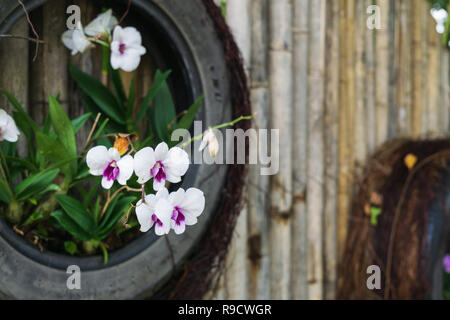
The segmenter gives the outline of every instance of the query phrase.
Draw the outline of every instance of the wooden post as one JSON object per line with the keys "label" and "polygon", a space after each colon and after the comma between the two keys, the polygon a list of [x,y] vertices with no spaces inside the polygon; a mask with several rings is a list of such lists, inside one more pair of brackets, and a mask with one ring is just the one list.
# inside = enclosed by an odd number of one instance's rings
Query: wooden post
{"label": "wooden post", "polygon": [[308,65],[309,41],[309,20],[311,15],[310,6],[310,0],[296,0],[294,3],[294,12],[295,16],[294,23],[294,55],[293,59],[294,67],[294,116],[295,122],[293,138],[294,143],[293,145],[294,159],[297,159],[293,163],[293,210],[292,233],[292,265],[291,269],[292,285],[292,299],[308,299],[307,260],[307,249],[308,245],[307,236],[308,231],[307,226],[306,196],[307,182],[308,116]]}
{"label": "wooden post", "polygon": [[426,75],[427,79],[426,83],[427,85],[427,103],[426,103],[428,118],[427,131],[426,133],[436,137],[442,133],[439,126],[439,96],[440,92],[439,88],[440,84],[440,79],[439,75],[442,67],[440,64],[440,56],[439,52],[441,47],[440,35],[436,32],[436,24],[430,14],[425,23],[428,23],[427,50],[428,62]]}
{"label": "wooden post", "polygon": [[290,299],[291,225],[292,201],[292,106],[292,11],[291,0],[270,0],[270,71],[271,127],[280,131],[279,156],[272,147],[272,155],[279,160],[279,173],[271,177],[271,207],[270,246],[271,299]]}
{"label": "wooden post", "polygon": [[[0,87],[6,90],[16,97],[26,111],[28,109],[28,90],[29,86],[28,77],[29,63],[28,65],[29,55],[29,42],[21,39],[8,39],[4,38],[0,44],[0,68],[2,76],[0,78]],[[19,36],[28,37],[28,33],[29,27],[26,18],[21,18],[10,31],[9,34]],[[22,133],[17,144],[18,149],[18,153],[21,157],[26,156],[28,149],[24,135]],[[0,96],[0,108],[6,110],[11,116],[14,109],[2,93]]]}
{"label": "wooden post", "polygon": [[413,0],[412,9],[412,48],[413,52],[412,56],[413,60],[412,65],[412,79],[413,83],[412,90],[412,118],[411,131],[414,137],[420,136],[422,129],[422,101],[424,86],[422,68],[423,58],[422,37],[423,39],[422,30],[422,12],[424,9],[424,1],[418,0]]}

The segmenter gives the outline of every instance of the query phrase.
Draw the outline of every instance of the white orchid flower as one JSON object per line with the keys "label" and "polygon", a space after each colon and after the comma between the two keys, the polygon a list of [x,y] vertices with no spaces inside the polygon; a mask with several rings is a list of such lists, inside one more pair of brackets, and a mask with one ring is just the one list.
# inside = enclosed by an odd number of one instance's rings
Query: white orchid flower
{"label": "white orchid flower", "polygon": [[6,140],[7,141],[11,142],[15,142],[17,141],[20,134],[20,133],[17,127],[13,118],[9,115],[2,109],[0,109],[0,141]]}
{"label": "white orchid flower", "polygon": [[129,27],[123,28],[119,26],[116,26],[113,34],[113,40],[111,44],[111,66],[115,69],[122,69],[123,71],[130,72],[135,70],[139,65],[141,58],[146,52],[146,48],[142,46],[142,38],[140,33],[133,27]]}
{"label": "white orchid flower", "polygon": [[216,136],[211,128],[209,128],[204,134],[202,141],[199,148],[200,153],[202,151],[208,146],[208,150],[211,157],[215,157],[219,151],[219,143]]}
{"label": "white orchid flower", "polygon": [[94,36],[105,33],[110,34],[115,25],[117,25],[118,21],[117,18],[112,15],[112,9],[110,9],[105,12],[99,15],[85,27],[85,31],[86,35],[93,36]]}
{"label": "white orchid flower", "polygon": [[88,151],[86,158],[86,161],[92,175],[97,176],[103,176],[102,183],[102,187],[105,189],[110,189],[116,180],[122,185],[126,185],[127,182],[131,177],[133,173],[133,157],[129,155],[121,158],[118,150],[114,148],[107,149],[105,146],[97,146]]}
{"label": "white orchid flower", "polygon": [[168,199],[170,194],[166,188],[161,188],[156,195],[152,194],[146,196],[144,203],[141,199],[136,206],[136,213],[138,221],[141,226],[141,232],[146,232],[152,228],[155,224],[155,233],[159,236],[169,233],[171,228],[172,207]]}
{"label": "white orchid flower", "polygon": [[181,177],[185,174],[189,166],[189,156],[185,151],[178,147],[176,147],[169,149],[166,143],[162,142],[154,150],[150,147],[146,147],[135,154],[134,161],[134,166],[135,172],[138,177],[138,183],[144,184],[152,178],[153,178],[153,187],[155,191],[158,191],[165,186],[166,180],[172,183],[177,183],[181,181]]}
{"label": "white orchid flower", "polygon": [[204,193],[200,190],[195,188],[191,188],[185,191],[184,189],[180,188],[176,192],[172,192],[169,196],[169,200],[172,207],[171,227],[175,232],[177,234],[181,234],[185,231],[186,225],[189,226],[197,224],[197,219],[202,213],[205,207],[205,200]]}
{"label": "white orchid flower", "polygon": [[82,25],[80,21],[78,21],[76,29],[72,30],[68,30],[63,33],[61,38],[64,45],[72,51],[71,54],[74,55],[78,53],[78,52],[82,53],[92,45],[90,41],[87,38],[84,32]]}

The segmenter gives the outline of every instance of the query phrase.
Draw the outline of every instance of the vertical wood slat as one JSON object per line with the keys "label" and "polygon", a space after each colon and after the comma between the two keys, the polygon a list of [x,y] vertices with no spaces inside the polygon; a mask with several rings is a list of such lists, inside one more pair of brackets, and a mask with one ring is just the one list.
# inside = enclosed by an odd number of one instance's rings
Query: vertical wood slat
{"label": "vertical wood slat", "polygon": [[30,80],[31,86],[31,113],[33,118],[39,123],[43,123],[48,109],[48,95],[56,96],[59,92],[61,105],[67,112],[68,108],[68,74],[67,69],[69,58],[69,51],[63,44],[61,40],[62,33],[67,29],[66,24],[66,6],[65,1],[52,1],[51,3],[34,11],[33,22],[45,44],[41,46],[40,53],[37,60],[31,66]]}
{"label": "vertical wood slat", "polygon": [[[225,273],[225,290],[228,299],[247,299],[247,227],[248,205],[242,211],[238,219],[229,251]],[[249,75],[251,58],[251,22],[250,1],[246,0],[229,0],[227,3],[227,21],[229,25],[237,44],[241,51],[247,75]],[[247,187],[244,193],[247,193]]]}
{"label": "vertical wood slat", "polygon": [[325,0],[315,0],[311,2],[311,12],[315,13],[311,16],[310,25],[309,68],[308,82],[309,89],[308,140],[307,162],[308,168],[307,191],[307,223],[308,245],[307,257],[308,261],[308,297],[311,299],[323,299],[323,253],[322,238],[323,234],[324,184],[324,124],[323,120],[324,108],[324,98],[325,76],[324,78],[326,47],[325,43],[326,25],[326,4]]}
{"label": "vertical wood slat", "polygon": [[[269,177],[261,175],[261,165],[251,165],[249,169],[248,188],[248,277],[248,297],[251,299],[270,299],[270,287],[269,256],[268,202],[267,197],[269,190]],[[251,17],[252,25],[251,29],[252,43],[251,48],[250,93],[252,106],[252,110],[255,116],[253,123],[255,129],[262,129],[269,128],[269,122],[268,115],[269,111],[268,98],[268,39],[267,35],[268,25],[267,16],[268,0],[253,0],[251,3]],[[253,146],[256,150],[258,146]]]}
{"label": "vertical wood slat", "polygon": [[324,128],[325,142],[325,187],[324,232],[324,293],[323,297],[326,299],[334,299],[336,292],[337,270],[337,181],[338,170],[339,110],[339,44],[339,1],[327,1],[327,27],[326,42],[327,46],[326,57],[325,85],[326,89],[325,102],[325,124]]}
{"label": "vertical wood slat", "polygon": [[[11,93],[19,102],[25,110],[28,110],[28,88],[29,84],[28,80],[29,42],[19,39],[3,39],[0,48],[0,68],[2,76],[0,79],[0,88],[4,89]],[[25,18],[21,18],[10,31],[9,34],[18,36],[27,37],[29,29],[28,23]],[[26,156],[28,148],[23,133],[19,138],[18,147],[18,156]],[[5,96],[1,93],[0,98],[0,109],[4,109],[11,115],[15,109],[12,107]]]}
{"label": "vertical wood slat", "polygon": [[[71,119],[76,118],[86,113],[86,110],[80,95],[81,91],[75,82],[69,77],[68,81],[69,85],[69,92],[70,102],[69,115]],[[70,63],[77,67],[84,72],[90,74],[95,74],[93,60],[98,57],[93,50],[87,50],[82,54],[78,54],[70,57],[69,59]],[[89,5],[89,0],[80,0],[77,5],[79,5],[81,10],[82,16],[81,18],[84,25],[93,19],[95,14],[93,6]],[[88,137],[90,129],[93,123],[93,122],[90,118],[76,136],[78,152],[82,152],[84,144]]]}
{"label": "vertical wood slat", "polygon": [[413,86],[412,91],[412,122],[411,127],[413,136],[418,137],[422,131],[422,100],[424,87],[423,86],[423,75],[421,69],[423,61],[422,60],[424,55],[422,45],[422,25],[423,23],[421,14],[424,9],[424,1],[418,0],[413,0],[412,9],[412,48],[413,52],[412,75]]}
{"label": "vertical wood slat", "polygon": [[279,173],[271,177],[271,202],[270,249],[271,299],[289,299],[290,295],[291,239],[292,182],[292,100],[292,6],[290,0],[270,0],[270,75],[271,127],[279,130],[280,135],[279,154],[272,150],[273,159],[279,159]]}
{"label": "vertical wood slat", "polygon": [[[367,152],[371,153],[375,151],[376,143],[376,109],[375,100],[376,102],[375,93],[375,65],[376,61],[375,40],[376,30],[371,30],[366,27],[364,29],[366,33],[365,50],[365,60],[366,76],[364,82],[365,87],[366,105],[366,144]],[[367,8],[373,4],[373,0],[365,0],[365,8]]]}
{"label": "vertical wood slat", "polygon": [[295,0],[294,5],[294,42],[293,46],[294,80],[294,97],[293,106],[295,123],[293,137],[294,144],[293,147],[294,158],[293,169],[293,209],[292,232],[292,263],[291,270],[292,284],[291,293],[293,299],[308,299],[307,256],[307,250],[308,246],[307,237],[306,197],[307,181],[307,156],[308,132],[308,61],[309,43],[309,19],[311,14],[310,7],[310,0]]}

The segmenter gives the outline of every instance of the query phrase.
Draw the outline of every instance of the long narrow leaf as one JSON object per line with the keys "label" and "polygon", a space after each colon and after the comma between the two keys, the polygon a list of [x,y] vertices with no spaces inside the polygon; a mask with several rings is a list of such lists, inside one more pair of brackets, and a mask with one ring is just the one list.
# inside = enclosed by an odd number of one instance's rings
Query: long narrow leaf
{"label": "long narrow leaf", "polygon": [[31,176],[19,183],[14,189],[14,193],[17,200],[21,201],[26,199],[40,192],[53,182],[59,172],[59,169],[53,169],[53,170],[41,172],[37,174]]}
{"label": "long narrow leaf", "polygon": [[154,81],[145,98],[142,104],[137,117],[136,120],[136,125],[138,125],[142,120],[145,115],[146,115],[152,101],[170,74],[172,70],[169,70],[164,73],[162,73],[158,70],[157,69],[155,76]]}
{"label": "long narrow leaf", "polygon": [[58,202],[66,214],[84,231],[89,235],[93,233],[95,224],[94,225],[94,221],[90,215],[79,201],[66,195],[56,195],[55,197]]}
{"label": "long narrow leaf", "polygon": [[125,123],[124,119],[124,115],[121,108],[118,104],[115,98],[108,89],[100,82],[94,78],[71,65],[69,69],[71,75],[77,83],[80,88],[90,97],[105,114],[119,124],[124,125]]}
{"label": "long narrow leaf", "polygon": [[59,210],[52,213],[51,216],[55,218],[64,229],[76,238],[82,241],[88,241],[92,238],[90,234],[82,229],[78,224],[74,221],[64,212],[60,210]]}

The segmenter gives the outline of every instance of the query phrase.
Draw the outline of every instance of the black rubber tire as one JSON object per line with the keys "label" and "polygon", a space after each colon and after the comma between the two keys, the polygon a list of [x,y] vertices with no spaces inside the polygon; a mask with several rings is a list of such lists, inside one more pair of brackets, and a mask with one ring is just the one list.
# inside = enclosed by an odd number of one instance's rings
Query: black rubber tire
{"label": "black rubber tire", "polygon": [[444,271],[443,264],[443,257],[450,248],[448,244],[450,240],[449,236],[450,232],[450,172],[446,174],[446,184],[442,193],[433,204],[430,210],[428,226],[428,234],[431,234],[427,243],[428,251],[427,249],[428,256],[424,258],[427,263],[426,273],[428,281],[430,285],[429,299],[434,300],[441,300],[443,297],[443,275]]}
{"label": "black rubber tire", "polygon": [[[192,165],[183,181],[182,188],[194,186],[205,191],[206,208],[197,225],[188,229],[182,236],[176,236],[172,233],[166,238],[157,238],[152,231],[140,237],[124,247],[110,254],[108,265],[105,267],[101,256],[82,258],[48,252],[42,253],[15,233],[4,221],[0,219],[0,298],[35,299],[125,299],[149,297],[165,283],[172,276],[173,264],[167,241],[171,243],[176,267],[180,265],[189,255],[207,228],[216,208],[224,184],[227,171],[226,166],[206,165]],[[133,12],[158,26],[165,32],[174,49],[178,51],[184,68],[185,81],[191,81],[192,97],[197,97],[203,93],[205,97],[204,107],[198,117],[207,126],[230,120],[232,112],[230,100],[230,87],[222,44],[214,29],[214,25],[200,1],[170,0],[132,0]],[[2,0],[0,4],[0,34],[6,33],[23,14],[22,8],[18,5],[16,0]],[[66,272],[69,265],[78,265],[81,269],[81,290],[69,290],[65,284],[69,276]],[[45,0],[24,1],[29,12],[49,1]],[[125,9],[126,0],[114,0]]]}

